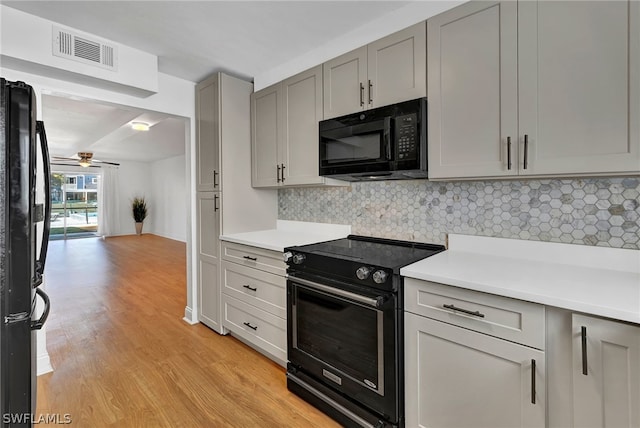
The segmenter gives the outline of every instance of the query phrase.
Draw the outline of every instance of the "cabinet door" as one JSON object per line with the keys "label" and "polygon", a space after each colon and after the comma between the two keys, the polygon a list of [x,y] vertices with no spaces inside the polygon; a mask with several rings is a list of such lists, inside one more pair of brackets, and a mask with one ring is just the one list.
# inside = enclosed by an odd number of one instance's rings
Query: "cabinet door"
{"label": "cabinet door", "polygon": [[323,178],[319,176],[319,162],[318,123],[322,118],[322,66],[318,66],[286,80],[282,83],[283,105],[282,143],[278,151],[280,163],[284,164],[283,185],[289,185],[314,184],[323,183]]}
{"label": "cabinet door", "polygon": [[368,107],[373,108],[427,96],[426,81],[426,23],[422,22],[367,45],[368,79],[366,86],[366,102]]}
{"label": "cabinet door", "polygon": [[[640,327],[591,317],[573,314],[573,374],[574,426],[584,428],[596,427],[601,428],[640,427]],[[585,342],[583,346],[583,327]],[[587,364],[585,373],[583,364]]]}
{"label": "cabinet door", "polygon": [[324,96],[324,118],[326,119],[356,112],[364,109],[366,104],[367,89],[366,85],[367,81],[367,47],[364,46],[360,48],[340,56],[323,64]]}
{"label": "cabinet door", "polygon": [[526,1],[518,4],[519,75],[520,147],[523,148],[525,134],[528,142],[528,164],[524,174],[547,174],[640,172],[640,4],[636,1]]}
{"label": "cabinet door", "polygon": [[[517,5],[516,1],[496,2],[473,1],[427,20],[428,94],[429,178],[500,176],[516,175],[517,171],[517,40]],[[509,138],[512,142],[510,151],[508,144]],[[507,160],[510,152],[511,163]]]}
{"label": "cabinet door", "polygon": [[198,232],[197,236],[198,256],[199,320],[216,331],[221,332],[222,327],[221,323],[219,273],[220,260],[219,255],[220,205],[219,192],[198,192],[197,197],[197,212]]}
{"label": "cabinet door", "polygon": [[196,191],[210,191],[219,190],[220,176],[219,147],[220,129],[219,118],[220,114],[219,103],[219,76],[217,75],[202,82],[196,86],[196,144],[197,176]]}
{"label": "cabinet door", "polygon": [[406,427],[468,428],[488,428],[545,427],[545,359],[544,352],[406,312],[405,317],[405,331]]}
{"label": "cabinet door", "polygon": [[278,164],[277,151],[278,147],[280,114],[281,106],[280,83],[251,94],[251,123],[252,133],[251,137],[252,155],[252,187],[270,187],[277,186],[280,181],[280,174],[277,168]]}

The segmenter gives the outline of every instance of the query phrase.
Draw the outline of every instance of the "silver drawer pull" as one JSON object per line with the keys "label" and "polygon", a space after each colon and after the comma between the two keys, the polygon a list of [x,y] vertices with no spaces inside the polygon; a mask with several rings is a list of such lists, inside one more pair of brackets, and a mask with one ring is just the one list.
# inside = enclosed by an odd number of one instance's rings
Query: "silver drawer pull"
{"label": "silver drawer pull", "polygon": [[258,327],[256,326],[251,325],[249,322],[244,322],[243,324],[248,327],[255,331],[256,331]]}
{"label": "silver drawer pull", "polygon": [[447,305],[449,304],[444,304],[443,307],[454,311],[461,312],[466,314],[483,318],[486,316],[478,311],[472,311],[454,306],[453,304]]}
{"label": "silver drawer pull", "polygon": [[251,291],[257,291],[257,288],[256,287],[252,287],[249,285],[245,285],[247,284],[243,285],[243,288],[245,288]]}

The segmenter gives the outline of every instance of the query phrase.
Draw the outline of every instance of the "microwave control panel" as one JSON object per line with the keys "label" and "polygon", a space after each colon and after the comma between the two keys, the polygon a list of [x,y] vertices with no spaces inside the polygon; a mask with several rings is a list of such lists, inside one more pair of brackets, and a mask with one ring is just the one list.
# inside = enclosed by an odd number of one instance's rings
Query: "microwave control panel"
{"label": "microwave control panel", "polygon": [[396,146],[395,161],[408,161],[418,159],[418,153],[419,139],[418,130],[418,119],[417,114],[414,113],[395,117],[395,138]]}

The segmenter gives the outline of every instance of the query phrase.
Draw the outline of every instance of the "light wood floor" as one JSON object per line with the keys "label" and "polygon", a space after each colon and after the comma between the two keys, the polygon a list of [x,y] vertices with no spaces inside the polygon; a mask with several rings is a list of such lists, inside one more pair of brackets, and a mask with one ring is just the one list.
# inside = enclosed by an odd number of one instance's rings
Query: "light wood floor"
{"label": "light wood floor", "polygon": [[54,372],[38,377],[37,414],[70,414],[74,427],[337,427],[333,421],[286,390],[285,370],[230,336],[221,336],[201,324],[190,326],[182,320],[186,303],[185,244],[149,234],[136,236],[51,242],[46,271],[46,285],[52,306],[47,326],[47,344]]}

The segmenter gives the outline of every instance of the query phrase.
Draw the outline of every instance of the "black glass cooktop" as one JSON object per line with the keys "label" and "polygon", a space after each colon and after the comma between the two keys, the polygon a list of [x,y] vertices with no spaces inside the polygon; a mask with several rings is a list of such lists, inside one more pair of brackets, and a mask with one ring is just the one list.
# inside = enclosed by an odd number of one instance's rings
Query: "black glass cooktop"
{"label": "black glass cooktop", "polygon": [[384,267],[396,271],[402,267],[443,251],[445,247],[441,245],[410,242],[354,235],[350,235],[346,238],[295,247],[295,251],[304,253],[322,255],[340,260]]}

